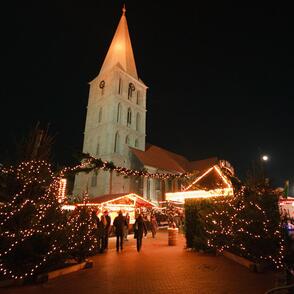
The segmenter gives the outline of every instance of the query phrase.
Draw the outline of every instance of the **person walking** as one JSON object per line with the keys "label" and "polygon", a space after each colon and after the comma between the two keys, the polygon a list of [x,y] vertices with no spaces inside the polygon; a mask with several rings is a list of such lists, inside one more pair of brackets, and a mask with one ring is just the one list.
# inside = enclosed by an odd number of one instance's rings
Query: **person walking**
{"label": "person walking", "polygon": [[128,214],[127,212],[125,217],[126,223],[124,229],[124,240],[127,241],[128,241],[128,231],[130,219],[129,212]]}
{"label": "person walking", "polygon": [[141,214],[139,214],[136,219],[134,226],[134,230],[135,236],[137,240],[137,251],[139,252],[141,250],[142,244],[143,233],[144,233],[146,237],[147,233],[147,228],[145,223]]}
{"label": "person walking", "polygon": [[111,226],[111,219],[109,215],[108,216],[108,212],[106,209],[103,213],[104,216],[106,221],[106,225],[104,231],[104,250],[107,250],[108,248],[108,240],[110,232]]}
{"label": "person walking", "polygon": [[95,228],[95,235],[97,247],[96,249],[98,253],[100,249],[99,243],[101,231],[100,228],[100,220],[98,216],[96,211],[92,211],[92,217],[96,225]]}
{"label": "person walking", "polygon": [[152,236],[154,239],[158,228],[158,224],[155,216],[153,215],[151,218],[151,228]]}
{"label": "person walking", "polygon": [[97,237],[96,235],[97,241],[97,249],[98,253],[102,253],[104,249],[103,247],[104,243],[103,241],[104,237],[104,228],[105,230],[104,224],[101,215],[100,220],[98,216],[97,217]]}
{"label": "person walking", "polygon": [[121,252],[123,249],[123,242],[124,228],[126,224],[126,220],[124,216],[123,217],[121,210],[120,212],[119,210],[118,215],[114,220],[113,225],[115,229],[116,239],[116,249],[118,253],[120,248]]}

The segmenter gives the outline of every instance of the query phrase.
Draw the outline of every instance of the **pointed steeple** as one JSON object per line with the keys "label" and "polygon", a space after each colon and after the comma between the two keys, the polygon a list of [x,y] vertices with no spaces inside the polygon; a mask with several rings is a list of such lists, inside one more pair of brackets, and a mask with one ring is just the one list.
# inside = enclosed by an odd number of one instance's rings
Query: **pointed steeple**
{"label": "pointed steeple", "polygon": [[124,4],[122,11],[122,15],[114,36],[100,71],[100,75],[101,74],[108,71],[117,64],[126,72],[138,80],[138,78],[135,61],[134,57],[130,38],[128,28],[127,22],[125,14],[126,10]]}

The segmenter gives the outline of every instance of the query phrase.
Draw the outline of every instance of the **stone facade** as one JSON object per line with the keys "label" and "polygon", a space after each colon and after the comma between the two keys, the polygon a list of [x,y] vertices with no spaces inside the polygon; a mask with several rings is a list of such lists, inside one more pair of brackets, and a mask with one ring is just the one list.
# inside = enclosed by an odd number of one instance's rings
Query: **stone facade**
{"label": "stone facade", "polygon": [[[135,165],[131,163],[131,158],[129,146],[144,151],[145,147],[146,125],[146,93],[147,87],[137,76],[136,68],[126,21],[125,13],[123,13],[115,34],[102,67],[99,74],[94,80],[90,82],[90,87],[84,136],[83,152],[104,160],[111,161],[116,165],[130,168]],[[74,194],[79,195],[87,191],[90,196],[96,196],[111,193],[117,193],[128,192],[137,185],[130,183],[133,180],[102,171],[87,174],[81,173],[75,177]],[[136,184],[139,180],[134,180]]]}

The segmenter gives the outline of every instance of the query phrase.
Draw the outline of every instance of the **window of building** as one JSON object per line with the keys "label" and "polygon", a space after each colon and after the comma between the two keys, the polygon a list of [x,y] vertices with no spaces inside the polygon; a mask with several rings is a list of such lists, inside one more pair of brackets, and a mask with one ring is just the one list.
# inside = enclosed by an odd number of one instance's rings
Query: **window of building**
{"label": "window of building", "polygon": [[155,188],[156,190],[160,190],[161,188],[161,180],[157,179],[155,181]]}
{"label": "window of building", "polygon": [[133,95],[134,90],[135,92],[135,87],[133,83],[129,83],[128,92],[128,98],[130,101]]}
{"label": "window of building", "polygon": [[127,125],[128,127],[131,126],[132,116],[131,108],[128,108],[127,117]]}
{"label": "window of building", "polygon": [[167,182],[168,186],[168,192],[171,192],[172,190],[172,181],[170,178]]}
{"label": "window of building", "polygon": [[140,116],[140,115],[141,114],[137,113],[136,118],[136,131],[139,131],[140,129],[140,123],[141,125],[140,118],[141,120]]}
{"label": "window of building", "polygon": [[121,121],[121,105],[119,102],[117,109],[117,123],[120,123]]}
{"label": "window of building", "polygon": [[129,145],[130,143],[130,139],[128,135],[127,135],[125,140],[125,144]]}
{"label": "window of building", "polygon": [[118,92],[118,94],[122,94],[122,80],[123,79],[119,78]]}
{"label": "window of building", "polygon": [[98,141],[96,148],[96,156],[99,156],[100,154],[100,145]]}
{"label": "window of building", "polygon": [[150,200],[151,198],[151,186],[150,188],[151,184],[150,186],[151,182],[150,184],[150,180],[151,179],[147,178],[147,199]]}
{"label": "window of building", "polygon": [[94,172],[91,178],[91,187],[96,187],[97,185],[97,174]]}
{"label": "window of building", "polygon": [[137,91],[137,95],[136,104],[139,105],[141,104],[140,101],[141,103],[140,99],[141,99],[140,95],[141,95],[140,91]]}
{"label": "window of building", "polygon": [[119,134],[118,131],[115,135],[114,146],[114,152],[119,152],[119,141],[120,137],[119,139]]}
{"label": "window of building", "polygon": [[98,119],[98,123],[101,123],[102,121],[102,106],[99,110]]}
{"label": "window of building", "polygon": [[137,138],[135,141],[135,147],[139,147],[139,142]]}

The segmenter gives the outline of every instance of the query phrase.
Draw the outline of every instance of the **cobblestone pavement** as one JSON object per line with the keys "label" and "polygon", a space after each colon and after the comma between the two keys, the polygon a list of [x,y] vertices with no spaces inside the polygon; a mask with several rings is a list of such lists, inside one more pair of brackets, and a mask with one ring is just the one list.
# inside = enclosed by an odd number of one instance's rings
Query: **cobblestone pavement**
{"label": "cobblestone pavement", "polygon": [[94,265],[93,269],[88,269],[59,277],[41,285],[28,286],[15,288],[0,289],[0,294],[33,294],[38,293],[47,294],[52,293],[57,294],[61,293],[72,294],[76,293],[85,294],[111,293],[122,294],[149,294],[153,293],[160,294],[166,293],[173,294],[190,294],[222,294],[263,293],[274,285],[274,273],[252,273],[247,269],[221,256],[210,256],[193,252],[189,252],[184,249],[185,241],[183,236],[179,234],[177,246],[167,246],[167,232],[163,231],[157,234],[156,239],[149,237],[143,240],[142,252],[137,253],[133,236],[129,236],[129,241],[125,245],[123,252],[117,253],[114,247],[114,239],[110,240],[110,248],[107,253],[101,254],[93,257]]}

